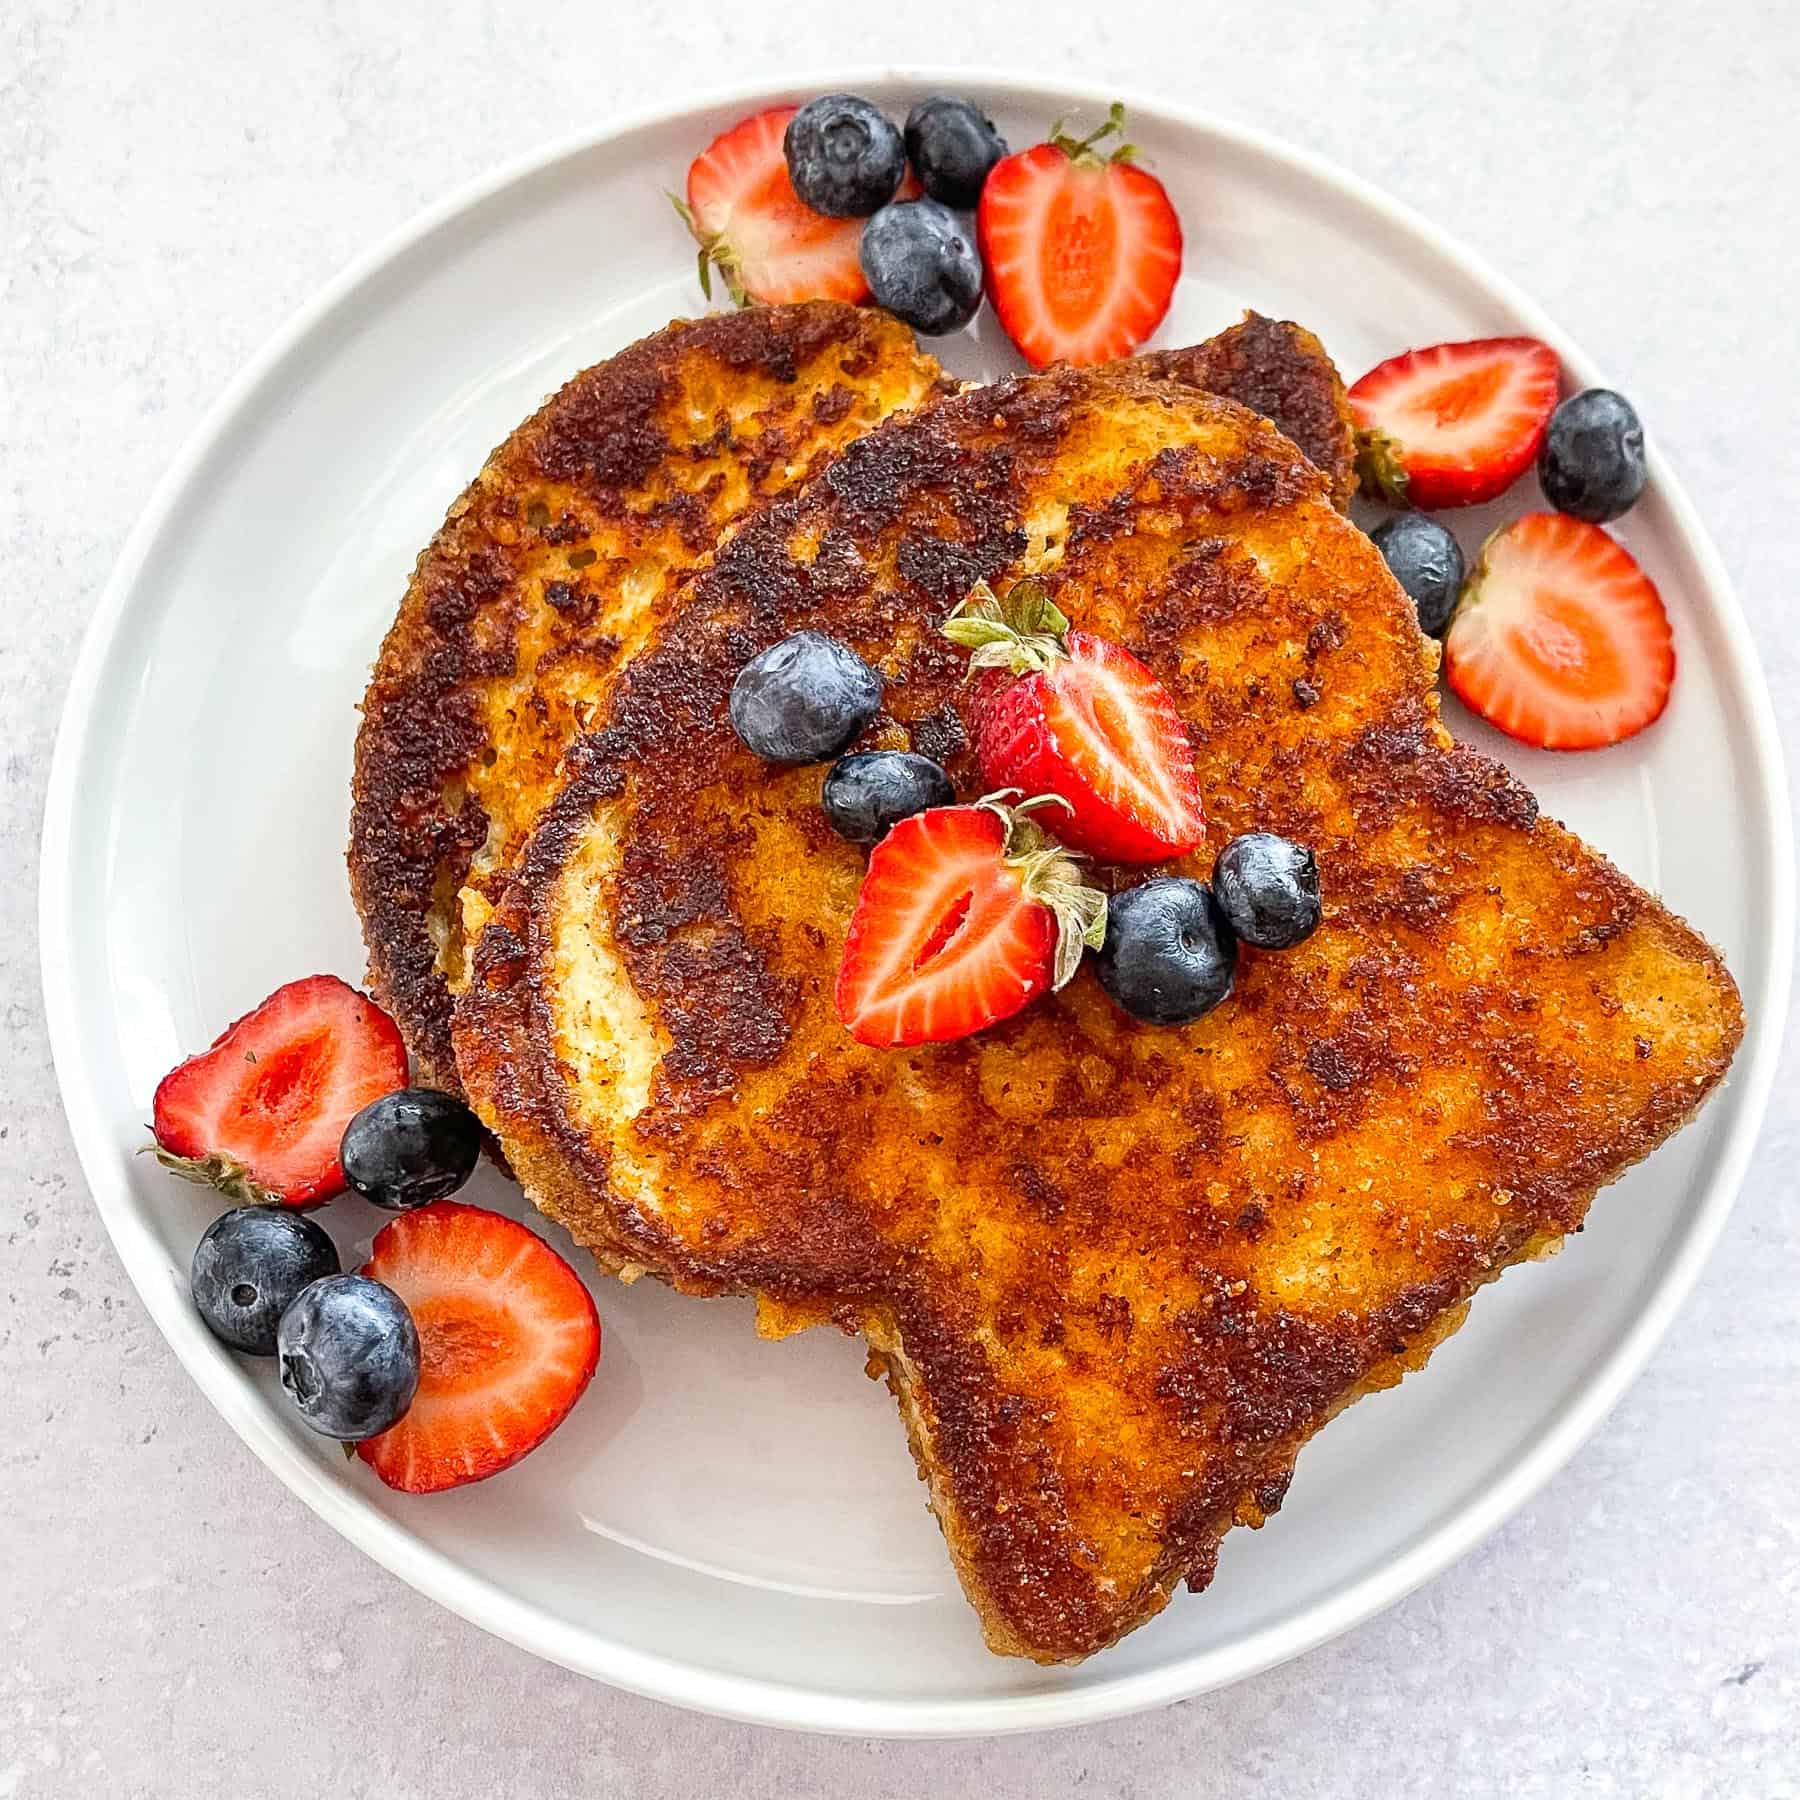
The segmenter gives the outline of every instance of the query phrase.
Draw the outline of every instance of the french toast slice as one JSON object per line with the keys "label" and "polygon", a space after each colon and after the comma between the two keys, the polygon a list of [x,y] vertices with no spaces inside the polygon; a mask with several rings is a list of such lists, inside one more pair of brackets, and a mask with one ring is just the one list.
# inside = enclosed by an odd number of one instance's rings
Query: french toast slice
{"label": "french toast slice", "polygon": [[[465,1085],[534,1201],[621,1275],[653,1272],[688,1292],[756,1294],[770,1334],[825,1320],[864,1334],[891,1383],[956,1568],[993,1649],[1053,1663],[1086,1657],[1212,1576],[1223,1533],[1278,1509],[1301,1445],[1344,1404],[1420,1362],[1485,1282],[1579,1226],[1593,1193],[1682,1124],[1724,1074],[1742,1030],[1736,987],[1705,941],[1558,825],[1503,768],[1451,742],[1436,717],[1433,648],[1371,543],[1332,506],[1328,480],[1250,411],[1141,372],[1062,370],[966,393],[880,428],[744,526],[684,590],[615,690],[603,729],[582,741],[478,947],[454,1023]],[[1065,991],[963,1042],[884,1052],[856,1044],[834,1016],[831,991],[864,860],[820,814],[821,769],[765,766],[731,732],[726,696],[746,659],[798,628],[827,629],[885,671],[886,707],[863,741],[929,752],[970,792],[962,658],[937,627],[977,578],[1003,589],[1030,571],[1075,622],[1125,644],[1162,677],[1190,723],[1212,824],[1208,845],[1182,866],[1204,877],[1215,846],[1252,827],[1288,833],[1317,849],[1327,912],[1318,933],[1292,953],[1244,956],[1235,996],[1194,1026],[1158,1031],[1126,1018],[1084,970]]]}
{"label": "french toast slice", "polygon": [[[745,514],[791,487],[881,420],[951,392],[953,385],[896,320],[872,310],[824,300],[681,321],[575,377],[496,451],[421,557],[371,677],[356,749],[348,868],[369,955],[369,985],[398,1022],[424,1080],[458,1088],[449,1039],[450,990],[462,980],[468,951],[553,786],[566,744],[598,716],[610,683],[689,572]],[[1328,474],[1344,499],[1354,484],[1354,438],[1340,376],[1316,338],[1296,326],[1251,316],[1205,344],[1144,359],[1164,378],[1212,387],[1268,412]]]}
{"label": "french toast slice", "polygon": [[1357,489],[1356,433],[1342,378],[1317,336],[1301,326],[1247,311],[1239,323],[1195,346],[1140,354],[1132,368],[1233,400],[1274,423],[1326,477],[1334,504],[1345,511]]}
{"label": "french toast slice", "polygon": [[825,300],[681,320],[572,379],[495,451],[420,558],[370,679],[357,740],[348,862],[353,896],[362,919],[372,993],[396,1018],[423,1080],[458,1089],[449,1036],[450,984],[461,977],[466,945],[551,793],[563,749],[594,717],[611,681],[687,573],[738,520],[891,414],[928,402],[954,387],[905,326],[871,309]]}

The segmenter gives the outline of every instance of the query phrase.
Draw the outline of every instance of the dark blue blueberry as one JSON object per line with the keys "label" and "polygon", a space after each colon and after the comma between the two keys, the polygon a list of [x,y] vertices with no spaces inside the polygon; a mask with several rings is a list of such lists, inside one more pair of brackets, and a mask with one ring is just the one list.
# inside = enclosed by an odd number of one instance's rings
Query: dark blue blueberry
{"label": "dark blue blueberry", "polygon": [[333,1241],[319,1225],[295,1211],[281,1207],[252,1205],[224,1213],[212,1223],[199,1241],[191,1265],[191,1293],[201,1317],[216,1336],[236,1349],[263,1356],[275,1355],[278,1321],[294,1297],[310,1283],[338,1272],[341,1264]]}
{"label": "dark blue blueberry", "polygon": [[1312,850],[1275,834],[1257,831],[1235,838],[1219,852],[1212,875],[1216,901],[1237,937],[1254,948],[1272,950],[1291,948],[1310,936],[1322,919],[1318,869]]}
{"label": "dark blue blueberry", "polygon": [[1640,498],[1648,478],[1643,428],[1632,404],[1612,390],[1593,388],[1578,393],[1561,402],[1551,416],[1538,457],[1538,475],[1546,499],[1557,510],[1586,522],[1603,523],[1623,515]]}
{"label": "dark blue blueberry", "polygon": [[925,335],[943,335],[966,325],[978,309],[982,295],[982,268],[972,237],[957,214],[934,200],[899,202],[881,209],[864,227],[859,260],[876,302]]}
{"label": "dark blue blueberry", "polygon": [[740,738],[753,753],[773,762],[802,763],[826,760],[845,750],[873,719],[880,706],[883,682],[877,672],[845,645],[816,631],[801,631],[762,652],[741,670],[730,693],[730,718]]}
{"label": "dark blue blueberry", "polygon": [[450,1094],[427,1088],[409,1088],[384,1095],[356,1114],[343,1134],[339,1156],[349,1185],[377,1205],[393,1211],[408,1210],[448,1196],[462,1187],[477,1166],[481,1145],[480,1123],[466,1105]]}
{"label": "dark blue blueberry", "polygon": [[850,754],[835,764],[825,779],[821,800],[829,822],[842,837],[855,844],[874,844],[902,820],[930,808],[954,804],[955,794],[950,778],[940,764],[923,755],[908,751],[878,751]]}
{"label": "dark blue blueberry", "polygon": [[1462,551],[1452,534],[1435,520],[1417,511],[1399,515],[1382,524],[1370,535],[1394,576],[1415,604],[1422,631],[1441,639],[1448,626],[1464,581],[1465,567]]}
{"label": "dark blue blueberry", "polygon": [[849,94],[826,94],[806,104],[789,121],[783,140],[790,180],[799,198],[814,211],[833,217],[866,217],[885,205],[896,193],[905,172],[906,150],[900,131],[870,102]]}
{"label": "dark blue blueberry", "polygon": [[1095,957],[1096,974],[1103,988],[1123,1009],[1142,1022],[1158,1025],[1180,1025],[1199,1019],[1223,1001],[1232,990],[1236,960],[1236,940],[1206,884],[1186,877],[1157,877],[1119,893],[1109,901],[1105,942]]}
{"label": "dark blue blueberry", "polygon": [[976,207],[987,174],[1008,152],[1008,146],[991,121],[969,101],[947,96],[935,96],[918,103],[907,117],[904,135],[906,153],[928,197],[964,211]]}
{"label": "dark blue blueberry", "polygon": [[346,1442],[360,1441],[386,1431],[406,1413],[416,1392],[420,1369],[420,1345],[414,1321],[400,1297],[383,1284],[362,1276],[337,1274],[316,1281],[301,1291],[281,1317],[276,1340],[281,1384],[305,1422],[319,1434]]}

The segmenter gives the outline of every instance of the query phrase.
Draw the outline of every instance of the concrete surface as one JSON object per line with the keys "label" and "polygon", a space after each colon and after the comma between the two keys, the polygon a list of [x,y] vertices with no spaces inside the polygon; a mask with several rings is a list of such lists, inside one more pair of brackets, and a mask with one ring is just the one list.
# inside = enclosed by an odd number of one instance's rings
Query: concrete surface
{"label": "concrete surface", "polygon": [[873,8],[843,0],[736,0],[719,21],[693,0],[620,14],[590,3],[203,4],[203,0],[13,0],[0,14],[0,1071],[0,1795],[650,1795],[1211,1794],[1795,1795],[1800,1792],[1799,1108],[1790,1067],[1741,1203],[1701,1286],[1650,1368],[1593,1443],[1527,1512],[1456,1569],[1361,1631],[1250,1684],[1149,1717],[1050,1737],[952,1746],[811,1740],[722,1724],[612,1693],[537,1663],[438,1610],[339,1542],[253,1461],[179,1371],[127,1286],[77,1175],[43,1040],[34,933],[37,831],[54,725],[80,631],[133,514],[204,406],[276,323],[349,258],[441,192],[541,140],[710,83],[876,59],[960,60],[1136,84],[1214,108],[1334,157],[1446,223],[1516,277],[1639,397],[1717,538],[1751,614],[1788,732],[1800,696],[1797,390],[1800,16],[1785,5],[1366,4],[1090,6],[1047,0]]}

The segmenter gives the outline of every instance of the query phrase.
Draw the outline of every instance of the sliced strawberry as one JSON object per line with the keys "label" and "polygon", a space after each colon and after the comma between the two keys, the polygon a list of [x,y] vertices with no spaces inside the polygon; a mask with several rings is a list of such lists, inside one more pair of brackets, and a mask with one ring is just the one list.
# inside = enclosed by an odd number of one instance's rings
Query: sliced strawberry
{"label": "sliced strawberry", "polygon": [[1661,716],[1676,672],[1670,622],[1656,588],[1631,556],[1599,527],[1551,511],[1525,515],[1494,533],[1485,543],[1445,639],[1444,662],[1448,683],[1465,704],[1504,732],[1536,747],[1568,750],[1600,748],[1631,736]]}
{"label": "sliced strawberry", "polygon": [[153,1124],[157,1160],[184,1178],[216,1186],[242,1203],[279,1203],[300,1208],[326,1200],[346,1186],[338,1155],[340,1140],[351,1118],[367,1103],[407,1084],[407,1053],[395,1023],[372,1001],[334,976],[320,975],[289,983],[227,1029],[206,1052],[189,1059],[163,1078],[154,1095]]}
{"label": "sliced strawberry", "polygon": [[1097,890],[1081,884],[1072,859],[1019,809],[1009,809],[996,798],[975,805],[935,808],[900,821],[873,850],[848,933],[834,997],[839,1018],[861,1043],[890,1047],[962,1038],[1017,1012],[1038,994],[1066,984],[1079,965],[1083,946],[1098,947],[1105,934],[1105,899]]}
{"label": "sliced strawberry", "polygon": [[798,107],[773,108],[743,120],[714,140],[693,162],[688,172],[685,204],[676,202],[700,246],[699,273],[702,290],[711,298],[711,269],[717,268],[735,300],[780,303],[827,297],[857,303],[869,294],[858,256],[863,220],[829,218],[806,207],[792,188],[785,157],[784,134]]}
{"label": "sliced strawberry", "polygon": [[1069,847],[1104,860],[1137,863],[1162,861],[1198,847],[1206,825],[1190,738],[1170,695],[1148,668],[1126,650],[1092,634],[1073,629],[1034,580],[1017,582],[1002,603],[980,582],[943,626],[945,636],[971,649],[970,671],[1004,671],[1018,679],[986,674],[973,704],[973,742],[985,786],[1059,796],[1068,809],[1055,820],[1056,835]]}
{"label": "sliced strawberry", "polygon": [[421,1361],[419,1386],[411,1407],[396,1426],[357,1445],[357,1453],[389,1487],[412,1493],[434,1492],[487,1478],[511,1466],[543,1442],[570,1412],[595,1372],[601,1348],[601,1326],[589,1290],[565,1260],[530,1229],[497,1213],[453,1201],[440,1201],[399,1216],[377,1235],[362,1273],[387,1285],[405,1302],[419,1332]]}
{"label": "sliced strawberry", "polygon": [[1003,158],[988,174],[978,205],[978,236],[991,301],[1007,333],[1028,362],[1038,368],[1054,361],[1096,365],[1132,354],[1167,314],[1183,261],[1180,223],[1161,182],[1133,162],[1129,143],[1102,152],[1104,140],[1123,134],[1124,108],[1115,104],[1106,123],[1084,140],[1054,130],[1051,141]]}
{"label": "sliced strawberry", "polygon": [[1449,343],[1405,352],[1380,364],[1352,386],[1347,395],[1362,438],[1358,465],[1366,487],[1379,498],[1424,509],[1478,504],[1502,494],[1533,463],[1558,396],[1559,365],[1554,350],[1536,339],[1515,337]]}

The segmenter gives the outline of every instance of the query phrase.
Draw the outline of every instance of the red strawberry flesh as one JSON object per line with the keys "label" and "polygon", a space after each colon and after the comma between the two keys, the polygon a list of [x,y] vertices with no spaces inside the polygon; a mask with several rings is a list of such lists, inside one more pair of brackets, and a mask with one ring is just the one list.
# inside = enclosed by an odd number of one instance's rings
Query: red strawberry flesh
{"label": "red strawberry flesh", "polygon": [[1038,995],[1064,984],[1078,968],[1083,946],[1098,944],[1104,932],[1105,902],[1099,892],[1081,883],[1067,852],[1024,813],[1042,802],[1009,809],[995,797],[976,805],[935,808],[900,821],[873,850],[847,936],[835,992],[836,1010],[853,1037],[872,1046],[891,1047],[962,1038],[1013,1015]]}
{"label": "red strawberry flesh", "polygon": [[1093,365],[1129,355],[1154,331],[1168,310],[1182,263],[1180,224],[1161,182],[1131,161],[1129,148],[1106,153],[1095,149],[1111,134],[1122,131],[1123,110],[1115,108],[1105,127],[1079,143],[1061,136],[1005,158],[989,173],[978,207],[978,236],[991,300],[1008,334],[1027,361],[1037,368],[1056,360]]}
{"label": "red strawberry flesh", "polygon": [[159,1083],[154,1102],[154,1130],[160,1157],[180,1174],[210,1182],[241,1200],[305,1206],[329,1199],[346,1185],[337,1153],[344,1129],[361,1107],[407,1083],[406,1051],[397,1028],[380,1007],[334,976],[314,976],[286,985],[221,1034],[209,1050],[181,1064]]}
{"label": "red strawberry flesh", "polygon": [[1164,861],[1197,848],[1206,826],[1191,742],[1173,699],[1150,669],[1124,648],[1092,633],[1072,629],[1039,581],[1026,577],[999,600],[979,582],[942,627],[945,636],[971,650],[972,685],[968,705],[974,748],[987,787],[1055,796],[1066,803],[1050,825],[1064,846],[1104,860],[1137,863]]}
{"label": "red strawberry flesh", "polygon": [[358,1454],[388,1486],[411,1493],[435,1492],[488,1478],[508,1468],[541,1444],[568,1414],[596,1372],[602,1333],[590,1293],[566,1261],[530,1229],[495,1212],[447,1200],[402,1215],[379,1232],[363,1274],[387,1284],[406,1302],[420,1334],[421,1364],[419,1390],[406,1416],[388,1431],[358,1445]]}
{"label": "red strawberry flesh", "polygon": [[1364,439],[1362,465],[1366,483],[1390,501],[1426,508],[1477,504],[1500,495],[1532,465],[1558,397],[1559,367],[1555,352],[1536,339],[1515,337],[1442,344],[1406,352],[1379,365],[1351,387],[1347,397]]}
{"label": "red strawberry flesh", "polygon": [[853,303],[866,299],[868,288],[858,260],[862,220],[829,218],[806,207],[793,189],[787,170],[783,140],[786,127],[799,108],[781,106],[747,118],[720,135],[692,162],[687,179],[686,216],[702,249],[702,280],[709,262],[718,267],[736,297],[774,303],[832,297]]}
{"label": "red strawberry flesh", "polygon": [[857,1040],[881,1046],[959,1038],[1016,1012],[1051,984],[1056,922],[1050,908],[1027,899],[1020,878],[1004,861],[1006,824],[991,810],[967,806],[931,809],[901,822],[874,848],[848,935],[835,995],[839,1014]]}
{"label": "red strawberry flesh", "polygon": [[1148,668],[1122,648],[1086,632],[1068,633],[1068,657],[1046,672],[1022,677],[990,702],[976,725],[976,748],[985,785],[1057,794],[1071,805],[1052,822],[1057,835],[1068,847],[1105,860],[1136,863],[1161,861],[1192,851],[1204,837],[1204,815],[1185,727],[1170,697]]}
{"label": "red strawberry flesh", "polygon": [[1470,708],[1509,735],[1538,747],[1568,750],[1601,748],[1633,735],[1661,716],[1671,690],[1676,662],[1668,618],[1657,590],[1627,551],[1600,528],[1554,512],[1528,514],[1493,534],[1484,546],[1447,635],[1444,654],[1447,683]]}

